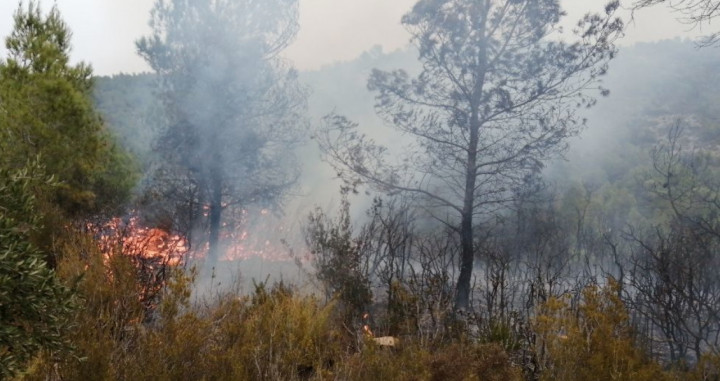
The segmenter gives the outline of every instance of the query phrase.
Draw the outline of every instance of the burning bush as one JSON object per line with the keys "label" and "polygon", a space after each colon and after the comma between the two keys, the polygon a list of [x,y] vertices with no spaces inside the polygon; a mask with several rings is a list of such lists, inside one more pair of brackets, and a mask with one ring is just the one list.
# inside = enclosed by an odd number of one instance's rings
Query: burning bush
{"label": "burning bush", "polygon": [[112,276],[114,272],[111,268],[118,265],[117,261],[113,261],[114,257],[121,256],[127,259],[136,270],[139,299],[145,310],[147,318],[156,307],[159,294],[168,278],[169,274],[169,269],[182,264],[184,256],[187,252],[187,244],[185,238],[164,229],[149,227],[142,224],[139,216],[134,214],[125,218],[113,218],[103,223],[87,223],[87,229],[97,242],[105,264],[108,268],[108,275]]}

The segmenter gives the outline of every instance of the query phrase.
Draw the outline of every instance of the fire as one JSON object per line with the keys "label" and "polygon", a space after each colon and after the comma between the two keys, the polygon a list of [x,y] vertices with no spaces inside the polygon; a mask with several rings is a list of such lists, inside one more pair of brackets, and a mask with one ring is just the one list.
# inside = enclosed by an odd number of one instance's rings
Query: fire
{"label": "fire", "polygon": [[85,229],[93,234],[100,249],[109,279],[113,279],[116,275],[113,265],[113,259],[120,255],[129,259],[136,269],[135,275],[138,282],[138,297],[147,312],[153,311],[157,306],[158,298],[170,274],[168,268],[179,266],[188,250],[187,240],[181,236],[159,228],[149,227],[142,224],[138,215],[133,215],[125,218],[114,218],[101,223],[88,223]]}
{"label": "fire", "polygon": [[[284,242],[276,238],[288,235],[288,230],[281,220],[267,209],[244,209],[226,220],[234,222],[223,222],[223,230],[220,235],[222,248],[219,260],[228,262],[244,260],[254,257],[258,257],[269,262],[280,262],[292,260],[288,247]],[[204,257],[204,253],[197,253],[200,257]]]}
{"label": "fire", "polygon": [[367,337],[372,338],[374,337],[374,334],[370,327],[370,317],[369,313],[364,313],[362,317],[363,324],[362,329],[362,331]]}
{"label": "fire", "polygon": [[399,345],[401,340],[393,336],[387,336],[375,337],[375,336],[370,326],[370,322],[371,318],[370,314],[366,312],[362,316],[363,325],[362,328],[362,332],[367,338],[372,340],[375,344],[381,347],[391,348]]}
{"label": "fire", "polygon": [[[191,246],[189,241],[183,236],[165,229],[146,225],[138,213],[132,213],[124,218],[117,217],[103,222],[88,223],[86,227],[88,232],[93,234],[103,256],[108,277],[114,278],[112,259],[121,256],[128,258],[136,268],[139,296],[141,302],[149,313],[156,308],[159,296],[171,272],[166,270],[198,260],[200,266],[208,253],[207,241],[203,242],[203,236],[199,233],[196,243]],[[220,237],[221,250],[219,260],[223,262],[242,261],[255,256],[270,262],[281,262],[294,261],[298,263],[309,261],[309,257],[297,258],[285,241],[275,240],[268,237],[281,237],[287,234],[288,230],[277,217],[265,209],[252,211],[242,210],[240,216],[228,216],[223,226]]]}
{"label": "fire", "polygon": [[[192,250],[188,241],[185,237],[160,228],[145,226],[137,214],[133,213],[129,217],[121,218],[117,217],[103,223],[87,226],[93,232],[107,261],[113,255],[118,253],[142,260],[154,267],[167,265],[176,266],[186,261],[199,260],[206,258],[208,251],[207,241],[203,242],[202,235],[198,235],[198,242],[194,242]],[[266,209],[250,210],[244,209],[229,217],[223,222],[220,237],[220,261],[227,262],[245,260],[256,256],[268,262],[278,262],[296,260],[285,241],[273,238],[286,236],[289,231],[279,218]],[[300,261],[309,261],[304,256]]]}
{"label": "fire", "polygon": [[99,243],[101,251],[107,259],[112,255],[117,253],[147,260],[161,264],[175,266],[181,263],[183,256],[188,252],[186,239],[179,235],[171,233],[163,229],[146,227],[141,224],[138,216],[133,216],[125,219],[114,218],[97,227],[90,227],[95,233]]}

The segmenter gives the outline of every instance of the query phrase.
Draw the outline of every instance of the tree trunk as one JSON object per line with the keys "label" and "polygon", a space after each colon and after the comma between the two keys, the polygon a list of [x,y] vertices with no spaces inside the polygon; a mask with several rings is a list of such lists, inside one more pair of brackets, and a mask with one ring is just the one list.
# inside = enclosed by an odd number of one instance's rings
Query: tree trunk
{"label": "tree trunk", "polygon": [[461,247],[460,272],[456,287],[456,295],[454,308],[457,310],[469,308],[469,304],[472,273],[474,264],[473,221],[474,208],[477,164],[477,150],[479,135],[479,124],[477,111],[473,111],[470,126],[470,143],[468,151],[468,156],[466,168],[466,179],[463,209],[461,217],[461,228],[460,226]]}
{"label": "tree trunk", "polygon": [[[473,221],[475,202],[475,190],[477,179],[478,152],[479,134],[481,124],[479,117],[479,106],[483,91],[487,69],[487,41],[483,38],[480,45],[477,68],[478,72],[476,77],[472,95],[468,101],[470,107],[469,140],[467,148],[467,161],[465,171],[465,186],[460,230],[461,246],[460,273],[457,282],[454,309],[459,310],[468,308],[470,303],[470,292],[474,261]],[[490,0],[486,0],[482,9],[479,29],[484,33],[491,6]]]}
{"label": "tree trunk", "polygon": [[472,232],[472,215],[469,216],[463,215],[462,219],[461,234],[461,249],[460,272],[456,287],[455,310],[466,309],[469,307],[469,302],[472,273],[474,262],[473,237]]}
{"label": "tree trunk", "polygon": [[222,181],[221,176],[214,174],[211,180],[211,194],[209,216],[209,220],[210,224],[209,229],[209,237],[208,241],[209,245],[208,257],[208,261],[206,265],[212,266],[216,265],[220,254],[219,241],[219,236],[221,228],[222,204]]}

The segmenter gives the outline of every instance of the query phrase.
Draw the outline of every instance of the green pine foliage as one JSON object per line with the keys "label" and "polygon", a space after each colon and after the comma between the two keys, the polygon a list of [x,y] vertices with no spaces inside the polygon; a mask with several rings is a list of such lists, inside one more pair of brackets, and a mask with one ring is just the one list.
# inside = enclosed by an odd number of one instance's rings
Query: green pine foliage
{"label": "green pine foliage", "polygon": [[165,122],[161,99],[155,96],[157,76],[151,74],[118,74],[111,77],[94,77],[93,101],[97,111],[101,114],[109,129],[117,139],[118,143],[135,157],[143,169],[149,168],[153,158],[152,151],[152,145]]}
{"label": "green pine foliage", "polygon": [[14,15],[14,30],[6,40],[8,58],[0,63],[0,151],[4,152],[0,160],[0,166],[4,168],[20,168],[27,158],[39,156],[47,171],[55,176],[60,185],[55,189],[54,200],[64,211],[73,216],[115,207],[128,198],[135,179],[133,160],[114,144],[99,115],[93,108],[91,94],[93,87],[92,68],[84,63],[70,66],[69,59],[71,32],[54,6],[45,16],[37,3],[31,2],[25,7],[21,6]]}

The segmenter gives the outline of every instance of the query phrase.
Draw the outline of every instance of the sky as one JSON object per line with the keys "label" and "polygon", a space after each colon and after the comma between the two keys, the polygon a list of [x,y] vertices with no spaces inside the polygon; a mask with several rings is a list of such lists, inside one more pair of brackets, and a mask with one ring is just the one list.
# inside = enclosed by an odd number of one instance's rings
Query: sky
{"label": "sky", "polygon": [[[351,60],[376,45],[381,45],[385,51],[392,51],[405,46],[409,40],[409,35],[400,24],[400,19],[412,6],[416,0],[300,0],[300,31],[294,43],[283,53],[301,70],[314,70],[337,61]],[[45,0],[40,3],[46,8],[53,4],[57,5],[63,17],[73,32],[73,45],[72,60],[90,62],[96,74],[103,75],[148,71],[148,67],[135,52],[134,40],[150,32],[147,23],[153,0]],[[648,42],[671,38],[694,38],[707,31],[701,31],[676,21],[676,15],[663,5],[637,12],[632,23],[628,27],[622,44],[628,45],[640,42]],[[568,13],[568,20],[576,20],[588,11],[600,11],[607,0],[561,0]],[[0,36],[4,38],[12,31],[12,15],[18,4],[18,0],[0,0]],[[0,56],[6,56],[4,45],[0,50]],[[628,17],[630,12],[625,11],[623,16]]]}

